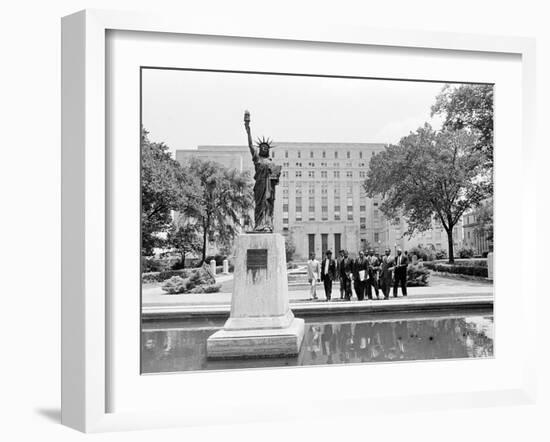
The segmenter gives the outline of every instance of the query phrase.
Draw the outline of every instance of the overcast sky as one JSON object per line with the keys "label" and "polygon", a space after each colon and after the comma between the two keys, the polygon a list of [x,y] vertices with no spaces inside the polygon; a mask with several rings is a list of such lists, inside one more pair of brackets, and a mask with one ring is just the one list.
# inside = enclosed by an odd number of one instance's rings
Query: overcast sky
{"label": "overcast sky", "polygon": [[195,149],[197,145],[212,144],[246,144],[246,134],[243,127],[243,115],[245,108],[251,112],[251,125],[253,137],[266,136],[278,141],[292,142],[371,142],[394,143],[427,121],[439,129],[441,120],[430,118],[430,108],[444,83],[430,83],[383,80],[301,77],[277,75],[221,73],[144,69],[142,79],[143,125],[150,133],[151,140],[166,143],[172,151],[179,149]]}

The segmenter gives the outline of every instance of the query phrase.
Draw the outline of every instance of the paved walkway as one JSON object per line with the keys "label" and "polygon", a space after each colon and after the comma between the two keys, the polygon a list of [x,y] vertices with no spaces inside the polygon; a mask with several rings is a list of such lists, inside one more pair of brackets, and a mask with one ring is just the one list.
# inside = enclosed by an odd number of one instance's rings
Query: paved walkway
{"label": "paved walkway", "polygon": [[[411,302],[418,300],[460,298],[476,298],[481,295],[485,298],[493,296],[493,285],[487,282],[460,280],[432,275],[429,287],[409,287],[407,300]],[[146,287],[142,291],[142,305],[144,309],[151,307],[186,306],[229,306],[231,302],[231,294],[229,291],[214,293],[168,295],[159,287]],[[318,301],[311,301],[308,289],[301,286],[289,288],[289,300],[291,304],[300,303],[317,303],[322,302],[326,305],[324,291],[322,283],[317,286]],[[220,275],[216,280],[222,284],[222,288],[231,286],[231,275]],[[337,285],[333,291],[331,304],[343,302],[339,298],[339,289]],[[400,288],[397,295],[401,298]],[[392,298],[386,302],[392,302]],[[353,300],[357,300],[354,295]],[[376,300],[371,302],[376,303]]]}

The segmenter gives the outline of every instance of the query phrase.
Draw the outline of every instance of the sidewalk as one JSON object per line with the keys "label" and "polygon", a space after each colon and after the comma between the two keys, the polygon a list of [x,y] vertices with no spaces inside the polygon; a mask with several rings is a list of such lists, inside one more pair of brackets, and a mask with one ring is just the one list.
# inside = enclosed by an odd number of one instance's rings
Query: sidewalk
{"label": "sidewalk", "polygon": [[[350,312],[383,311],[404,311],[428,309],[493,307],[493,285],[488,283],[469,281],[459,281],[448,278],[437,277],[432,279],[432,285],[427,287],[408,287],[408,297],[402,297],[400,288],[398,292],[398,298],[393,298],[390,292],[390,299],[386,300],[358,301],[354,295],[351,302],[341,300],[338,285],[333,290],[331,302],[326,302],[323,286],[319,283],[317,292],[318,300],[310,300],[309,290],[301,288],[289,289],[289,299],[292,310],[296,313],[313,314],[320,314],[332,312],[346,313]],[[142,313],[146,319],[158,319],[162,317],[180,318],[207,314],[212,315],[229,315],[232,294],[228,292],[197,294],[168,295],[159,287],[145,287],[142,292]],[[216,279],[221,282],[221,277],[227,282],[232,276],[224,275]]]}

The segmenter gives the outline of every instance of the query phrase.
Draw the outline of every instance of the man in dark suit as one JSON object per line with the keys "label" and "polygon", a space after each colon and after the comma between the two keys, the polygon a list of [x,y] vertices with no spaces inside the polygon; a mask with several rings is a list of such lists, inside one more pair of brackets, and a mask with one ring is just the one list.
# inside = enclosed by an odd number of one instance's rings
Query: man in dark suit
{"label": "man in dark suit", "polygon": [[393,296],[397,298],[397,292],[398,286],[401,286],[402,294],[403,296],[407,296],[407,274],[408,260],[407,256],[403,254],[401,249],[399,247],[397,250],[397,255],[394,261],[394,277]]}
{"label": "man in dark suit", "polygon": [[[353,270],[354,287],[358,300],[364,300],[366,290],[368,282],[369,274],[369,265],[368,261],[364,255],[364,251],[359,251],[359,257],[354,261]],[[371,296],[369,292],[369,299],[372,299],[372,294]]]}
{"label": "man in dark suit", "polygon": [[379,299],[379,275],[380,263],[377,257],[374,253],[374,249],[369,249],[368,255],[367,259],[369,264],[369,278],[368,280],[367,291],[369,299],[373,298],[372,290],[376,294],[376,298]]}
{"label": "man in dark suit", "polygon": [[345,286],[343,281],[342,280],[340,272],[341,267],[341,263],[344,259],[344,250],[340,250],[339,253],[336,264],[337,266],[337,274],[339,279],[340,293],[340,299],[344,299],[345,293]]}
{"label": "man in dark suit", "polygon": [[392,286],[392,274],[394,266],[394,259],[390,256],[391,252],[389,248],[385,250],[385,254],[382,258],[380,266],[380,286],[382,290],[385,299],[388,299],[389,297],[390,290]]}
{"label": "man in dark suit", "polygon": [[325,293],[326,297],[326,301],[331,301],[332,283],[337,277],[336,266],[336,261],[332,257],[332,253],[329,249],[326,253],[326,258],[322,260],[321,267],[321,274],[320,278],[324,285]]}
{"label": "man in dark suit", "polygon": [[342,286],[343,286],[345,298],[347,301],[351,300],[352,293],[351,290],[351,282],[353,267],[353,262],[349,255],[347,250],[344,250],[344,256],[340,263],[339,274]]}

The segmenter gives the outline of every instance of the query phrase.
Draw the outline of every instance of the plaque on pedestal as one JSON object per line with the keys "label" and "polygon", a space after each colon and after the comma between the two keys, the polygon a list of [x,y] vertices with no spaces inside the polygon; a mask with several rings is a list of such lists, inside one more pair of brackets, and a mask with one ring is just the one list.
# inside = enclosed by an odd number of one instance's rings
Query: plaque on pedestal
{"label": "plaque on pedestal", "polygon": [[270,234],[253,233],[239,235],[236,241],[234,284],[230,317],[226,322],[223,329],[210,336],[207,341],[207,354],[209,358],[265,357],[298,355],[304,334],[304,319],[295,318],[289,306],[286,262],[284,238],[279,234]]}

